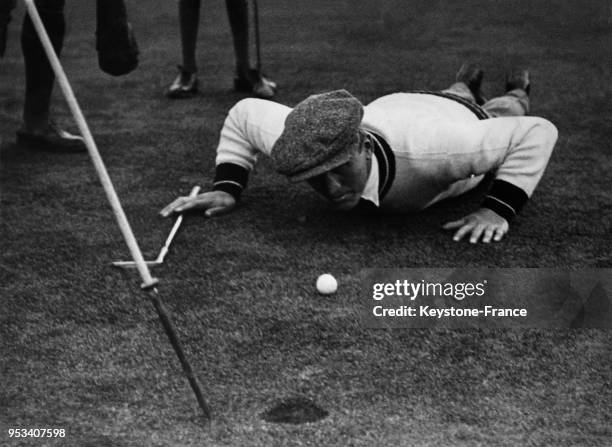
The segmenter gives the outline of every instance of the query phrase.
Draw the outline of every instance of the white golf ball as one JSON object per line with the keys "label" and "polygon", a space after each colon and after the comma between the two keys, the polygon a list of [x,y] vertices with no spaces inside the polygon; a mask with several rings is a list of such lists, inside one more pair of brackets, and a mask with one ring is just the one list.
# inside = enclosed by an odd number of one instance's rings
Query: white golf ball
{"label": "white golf ball", "polygon": [[325,273],[319,276],[316,282],[316,286],[317,290],[320,294],[327,295],[332,294],[336,292],[338,287],[338,284],[335,278],[330,274]]}

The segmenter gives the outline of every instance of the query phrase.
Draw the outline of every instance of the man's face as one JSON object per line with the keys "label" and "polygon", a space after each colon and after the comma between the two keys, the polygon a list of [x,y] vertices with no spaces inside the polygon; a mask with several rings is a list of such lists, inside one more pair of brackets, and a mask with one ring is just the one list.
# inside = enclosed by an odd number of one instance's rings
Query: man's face
{"label": "man's face", "polygon": [[369,137],[366,136],[362,141],[361,148],[349,161],[332,170],[308,180],[308,183],[320,194],[332,202],[334,208],[342,210],[349,210],[356,206],[360,199],[369,175],[370,164],[370,153],[371,153]]}

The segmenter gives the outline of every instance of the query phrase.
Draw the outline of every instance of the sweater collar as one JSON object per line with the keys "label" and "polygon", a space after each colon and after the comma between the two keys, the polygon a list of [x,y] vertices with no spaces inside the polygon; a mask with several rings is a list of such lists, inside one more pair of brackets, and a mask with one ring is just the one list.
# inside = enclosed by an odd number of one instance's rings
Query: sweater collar
{"label": "sweater collar", "polygon": [[377,134],[371,131],[366,131],[371,137],[374,146],[373,150],[374,156],[372,159],[372,163],[369,176],[362,194],[362,198],[374,203],[378,207],[391,187],[395,176],[395,157],[390,147],[384,138]]}

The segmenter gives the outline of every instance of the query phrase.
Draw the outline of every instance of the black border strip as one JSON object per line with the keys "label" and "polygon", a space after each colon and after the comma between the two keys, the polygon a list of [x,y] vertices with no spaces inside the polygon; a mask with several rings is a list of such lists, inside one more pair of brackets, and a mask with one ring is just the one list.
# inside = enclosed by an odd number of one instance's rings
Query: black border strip
{"label": "black border strip", "polygon": [[374,147],[374,154],[377,158],[379,169],[379,200],[382,201],[386,194],[390,189],[395,178],[396,170],[395,156],[389,145],[384,138],[372,131],[366,131],[373,137]]}
{"label": "black border strip", "polygon": [[237,199],[238,199],[248,183],[249,170],[239,165],[232,163],[222,163],[216,166],[215,177],[213,185],[213,190],[219,190],[227,192]]}
{"label": "black border strip", "polygon": [[497,179],[493,183],[483,201],[482,206],[492,210],[509,221],[513,219],[517,215],[528,200],[528,195],[520,188],[506,181]]}

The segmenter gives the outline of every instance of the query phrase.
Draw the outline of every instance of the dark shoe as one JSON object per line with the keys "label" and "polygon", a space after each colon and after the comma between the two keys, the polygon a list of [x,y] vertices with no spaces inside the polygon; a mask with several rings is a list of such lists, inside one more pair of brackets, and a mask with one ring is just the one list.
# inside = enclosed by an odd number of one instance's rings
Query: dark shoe
{"label": "dark shoe", "polygon": [[17,145],[23,147],[30,149],[52,152],[75,153],[88,152],[84,140],[81,136],[74,135],[57,127],[57,126],[51,123],[45,132],[41,133],[28,132],[24,130],[17,130]]}
{"label": "dark shoe", "polygon": [[191,98],[197,95],[199,82],[196,74],[185,70],[182,66],[178,65],[179,74],[169,88],[166,94],[167,97],[173,99],[182,99]]}
{"label": "dark shoe", "polygon": [[529,96],[530,90],[530,78],[528,70],[522,69],[515,69],[507,73],[506,78],[506,84],[505,88],[507,92],[517,89],[523,89]]}
{"label": "dark shoe", "polygon": [[277,85],[275,82],[266,78],[256,70],[250,69],[247,77],[236,77],[234,80],[234,90],[240,92],[246,92],[252,94],[257,97],[265,99],[270,99],[274,96]]}
{"label": "dark shoe", "polygon": [[479,106],[486,102],[481,90],[481,86],[484,74],[483,70],[477,64],[464,63],[456,74],[456,82],[461,82],[467,85],[474,97],[475,101]]}

